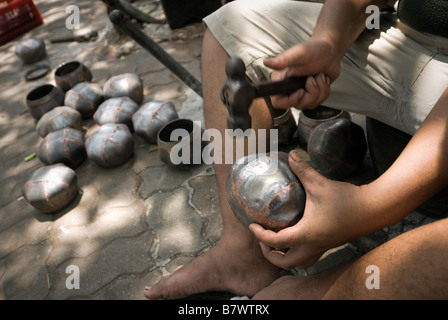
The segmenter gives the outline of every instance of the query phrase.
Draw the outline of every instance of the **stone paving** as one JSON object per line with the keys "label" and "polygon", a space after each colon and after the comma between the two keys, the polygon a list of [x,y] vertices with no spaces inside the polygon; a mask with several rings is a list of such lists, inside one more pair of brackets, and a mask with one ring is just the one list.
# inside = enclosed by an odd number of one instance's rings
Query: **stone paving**
{"label": "stone paving", "polygon": [[[35,0],[46,23],[0,47],[1,64],[0,69],[0,174],[2,179],[0,198],[0,299],[143,299],[143,289],[212,247],[220,239],[221,221],[216,181],[212,165],[202,165],[182,169],[170,167],[160,161],[156,150],[136,135],[134,156],[125,164],[113,169],[102,169],[88,159],[75,170],[78,177],[79,195],[68,207],[54,214],[44,214],[31,207],[22,196],[21,187],[35,169],[44,165],[36,158],[26,161],[26,157],[37,151],[41,139],[35,131],[35,121],[30,115],[25,103],[25,96],[33,88],[44,83],[54,83],[53,72],[41,79],[29,82],[24,80],[24,73],[31,67],[23,64],[14,53],[15,46],[20,39],[33,36],[45,39],[48,55],[44,62],[49,63],[53,71],[61,62],[76,59],[82,62],[92,71],[93,81],[103,85],[111,76],[127,72],[137,73],[143,78],[145,100],[171,100],[182,117],[202,121],[202,100],[159,62],[125,35],[118,34],[108,19],[104,4],[100,1]],[[200,60],[203,25],[195,23],[173,31],[166,25],[144,25],[143,29],[189,71],[200,80]],[[74,3],[80,8],[81,28],[92,28],[99,32],[98,38],[91,42],[49,43],[50,37],[67,34],[65,7]],[[348,245],[328,253],[327,257],[305,272],[309,274],[325,269],[336,261],[352,258],[358,253]],[[72,273],[68,266],[78,266],[80,278],[79,289],[68,289],[65,282]],[[136,1],[143,10],[151,9],[155,17],[163,17],[163,10],[149,1]],[[86,138],[97,126],[91,118],[83,122]],[[426,219],[418,215],[412,217],[408,225],[412,227]],[[390,230],[399,234],[405,226],[398,225]]]}
{"label": "stone paving", "polygon": [[[76,59],[82,62],[92,71],[93,81],[103,85],[111,76],[127,72],[137,73],[143,78],[145,101],[170,99],[178,109],[180,116],[202,121],[202,100],[153,57],[126,36],[117,34],[108,18],[104,4],[100,1],[35,1],[46,23],[0,48],[1,64],[0,124],[1,172],[2,182],[0,200],[0,299],[143,299],[143,288],[206,250],[216,243],[220,236],[221,224],[213,166],[200,166],[184,169],[172,168],[158,160],[157,150],[135,135],[135,153],[131,160],[117,168],[103,169],[87,159],[76,171],[80,191],[75,201],[66,208],[54,214],[44,214],[31,207],[21,195],[21,187],[33,171],[43,165],[37,157],[26,162],[24,158],[36,151],[41,140],[35,130],[35,124],[26,107],[25,96],[33,88],[44,83],[54,83],[53,73],[48,74],[45,78],[26,83],[23,76],[30,66],[24,65],[14,53],[15,45],[21,39],[33,36],[45,39],[48,56],[45,60],[53,69],[63,62]],[[200,56],[202,25],[198,23],[172,32],[167,25],[146,25],[145,30],[188,70],[200,79]],[[65,7],[75,3],[80,9],[81,29],[92,28],[99,32],[98,40],[92,42],[49,43],[50,37],[67,35]],[[80,275],[80,288],[69,290],[64,282],[71,273],[65,270],[70,265],[78,266]],[[83,122],[86,137],[97,127],[92,119]],[[159,7],[149,4],[148,8],[156,9],[154,16],[163,15]],[[142,11],[147,9],[143,0]]]}

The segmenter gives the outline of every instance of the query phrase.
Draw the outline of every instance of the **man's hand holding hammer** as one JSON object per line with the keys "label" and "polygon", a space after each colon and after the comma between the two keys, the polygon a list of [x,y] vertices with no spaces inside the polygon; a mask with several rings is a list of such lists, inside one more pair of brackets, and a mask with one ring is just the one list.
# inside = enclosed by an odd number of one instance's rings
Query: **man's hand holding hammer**
{"label": "man's hand holding hammer", "polygon": [[[272,102],[275,108],[288,108],[293,106],[298,109],[308,109],[317,107],[329,96],[331,83],[339,76],[341,60],[352,44],[365,28],[365,22],[368,16],[365,11],[367,1],[327,1],[324,6],[312,35],[308,41],[294,46],[274,58],[266,58],[263,64],[272,69],[271,80],[279,80],[294,76],[309,76],[305,88],[288,95],[272,97]],[[372,1],[382,9],[386,6],[387,0]]]}
{"label": "man's hand holding hammer", "polygon": [[328,44],[324,41],[316,41],[310,40],[310,41],[294,46],[283,53],[273,58],[266,58],[263,63],[274,70],[271,74],[271,80],[276,81],[295,76],[303,76],[312,75],[307,77],[305,88],[294,92],[288,95],[282,95],[272,96],[271,100],[274,107],[280,109],[284,109],[294,107],[301,110],[306,109],[313,109],[322,103],[330,95],[330,83],[338,77],[340,70],[340,60],[333,55]]}

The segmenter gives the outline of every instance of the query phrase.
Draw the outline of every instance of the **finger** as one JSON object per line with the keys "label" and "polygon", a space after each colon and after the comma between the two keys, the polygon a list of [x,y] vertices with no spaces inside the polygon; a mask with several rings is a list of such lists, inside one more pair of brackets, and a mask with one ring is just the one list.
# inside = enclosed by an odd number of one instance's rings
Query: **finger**
{"label": "finger", "polygon": [[[306,78],[305,89],[301,89],[288,95],[279,95],[271,97],[271,99],[273,106],[279,109],[284,109],[294,107],[299,110],[308,109],[313,109],[322,103],[330,94],[330,79],[325,74],[321,73],[315,77],[311,76]],[[273,75],[273,80],[282,78],[281,72],[275,72]]]}
{"label": "finger", "polygon": [[288,162],[291,169],[298,178],[302,184],[306,191],[308,191],[310,185],[314,183],[320,183],[318,182],[325,178],[313,168],[305,161],[301,158],[299,154],[296,150],[292,150],[289,154]]}
{"label": "finger", "polygon": [[302,53],[299,46],[298,46],[293,50],[287,50],[284,52],[274,57],[269,57],[264,59],[263,62],[266,67],[276,70],[279,70],[284,69],[292,65],[294,65],[298,63],[296,62],[301,60],[299,58],[301,54]]}
{"label": "finger", "polygon": [[300,90],[294,92],[289,95],[279,95],[273,96],[271,97],[271,101],[274,107],[280,109],[285,109],[289,108],[294,107],[299,104],[302,98],[305,94],[305,90],[303,89],[298,89]]}
{"label": "finger", "polygon": [[289,249],[286,253],[282,251],[272,248],[268,246],[264,243],[260,241],[260,246],[263,254],[265,258],[273,264],[277,266],[286,270],[289,270],[302,265],[308,264],[307,257],[303,257],[299,249]]}
{"label": "finger", "polygon": [[329,96],[331,88],[330,85],[331,83],[330,78],[323,73],[319,73],[316,77],[317,86],[319,90],[320,95],[318,99],[320,104],[322,102]]}
{"label": "finger", "polygon": [[311,109],[319,105],[329,96],[330,92],[330,86],[327,82],[327,77],[322,73],[314,77],[308,77],[305,86],[306,91],[297,107],[299,109]]}
{"label": "finger", "polygon": [[263,254],[265,258],[273,264],[283,269],[288,270],[298,267],[303,269],[307,268],[316,262],[325,252],[325,250],[312,253],[308,252],[307,248],[302,246],[291,248],[286,252],[281,251],[268,246],[262,242],[259,242]]}
{"label": "finger", "polygon": [[273,264],[279,267],[284,268],[284,263],[285,253],[281,251],[277,250],[276,250],[262,242],[260,242],[260,247],[265,258]]}
{"label": "finger", "polygon": [[257,224],[251,224],[249,227],[254,234],[256,238],[265,244],[273,248],[284,249],[290,247],[293,239],[294,239],[294,232],[291,227],[283,229],[278,232],[273,232],[275,231],[265,229],[261,226]]}
{"label": "finger", "polygon": [[290,269],[298,267],[299,268],[306,269],[317,261],[322,255],[326,251],[320,251],[312,253],[309,250],[307,246],[301,246],[292,248],[280,259],[278,259],[280,263],[282,268],[286,269]]}
{"label": "finger", "polygon": [[309,76],[306,81],[305,84],[305,89],[308,95],[311,96],[316,96],[319,94],[318,85],[315,77],[313,76]]}
{"label": "finger", "polygon": [[276,70],[280,70],[286,68],[287,66],[287,61],[283,58],[281,54],[280,55],[273,57],[269,57],[264,59],[263,62],[266,67]]}
{"label": "finger", "polygon": [[293,66],[296,67],[303,66],[307,64],[307,57],[309,57],[309,52],[307,47],[305,43],[300,43],[290,48],[274,57],[269,57],[264,59],[264,63],[267,67],[278,70]]}
{"label": "finger", "polygon": [[282,69],[280,70],[271,72],[270,75],[269,79],[272,81],[278,81],[282,80],[286,78],[286,69]]}

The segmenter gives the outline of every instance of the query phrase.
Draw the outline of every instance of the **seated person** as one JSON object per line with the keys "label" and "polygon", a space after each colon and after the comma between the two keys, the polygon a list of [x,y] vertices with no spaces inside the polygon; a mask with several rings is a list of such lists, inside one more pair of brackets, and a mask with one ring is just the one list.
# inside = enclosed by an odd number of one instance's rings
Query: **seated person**
{"label": "seated person", "polygon": [[[235,0],[204,19],[207,28],[204,36],[202,56],[202,78],[204,98],[204,111],[207,127],[225,131],[227,111],[220,98],[220,90],[226,79],[224,67],[229,56],[239,56],[244,60],[249,78],[255,82],[268,79],[277,80],[292,76],[308,76],[305,88],[286,96],[271,97],[275,109],[311,109],[321,104],[371,117],[412,135],[412,139],[392,166],[375,181],[361,186],[327,179],[314,170],[293,151],[289,154],[289,164],[302,183],[307,193],[307,201],[303,218],[295,225],[275,233],[255,224],[246,229],[234,216],[226,199],[225,184],[229,164],[215,164],[223,221],[223,232],[220,242],[208,251],[143,292],[150,299],[183,297],[200,292],[220,290],[262,299],[332,299],[369,299],[448,298],[448,219],[443,219],[402,234],[351,262],[312,277],[280,276],[278,269],[305,268],[316,262],[323,253],[330,249],[387,226],[395,224],[433,195],[448,185],[448,16],[448,2],[444,0],[400,0],[397,12],[381,12],[379,28],[366,29],[366,21],[372,12],[366,10],[370,4],[385,9],[388,0],[328,0],[324,3],[278,0]],[[253,129],[272,128],[272,119],[264,100],[258,98],[250,108]],[[366,269],[370,265],[376,265],[381,272],[381,290],[366,289]]]}

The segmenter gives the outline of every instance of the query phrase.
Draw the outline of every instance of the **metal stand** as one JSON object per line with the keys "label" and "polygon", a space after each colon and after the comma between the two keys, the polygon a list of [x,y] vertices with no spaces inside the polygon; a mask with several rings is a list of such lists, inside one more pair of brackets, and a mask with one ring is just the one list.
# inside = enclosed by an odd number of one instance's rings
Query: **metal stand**
{"label": "metal stand", "polygon": [[165,23],[165,21],[159,20],[158,20],[147,14],[138,9],[128,2],[127,1],[119,0],[102,0],[109,8],[111,11],[114,10],[119,10],[124,12],[133,18],[140,22],[148,23],[161,24]]}
{"label": "metal stand", "polygon": [[121,30],[128,35],[150,53],[158,60],[201,97],[202,97],[202,84],[181,65],[168,54],[164,49],[159,46],[138,27],[132,23],[128,17],[119,10],[114,10],[110,15],[110,20]]}

